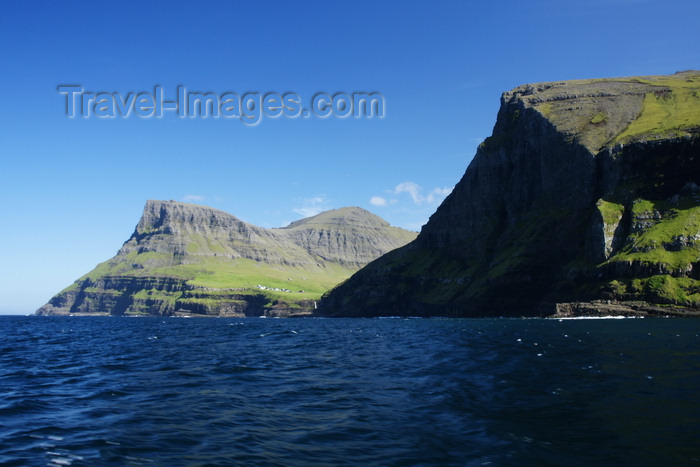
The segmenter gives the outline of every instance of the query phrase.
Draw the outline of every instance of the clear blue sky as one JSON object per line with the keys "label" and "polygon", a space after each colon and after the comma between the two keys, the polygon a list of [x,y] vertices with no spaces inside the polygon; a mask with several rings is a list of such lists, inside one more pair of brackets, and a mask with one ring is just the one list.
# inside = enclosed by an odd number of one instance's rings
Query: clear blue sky
{"label": "clear blue sky", "polygon": [[[492,132],[501,93],[524,83],[569,79],[669,73],[700,67],[700,1],[634,0],[253,2],[247,1],[156,2],[29,1],[6,3],[0,16],[0,99],[0,132],[2,220],[0,248],[0,313],[31,313],[61,289],[115,253],[134,230],[146,199],[171,199],[213,206],[262,227],[279,227],[319,210],[361,205],[397,226],[418,230],[465,171],[480,141]],[[386,110],[384,119],[294,118],[265,119],[253,127],[232,119],[126,118],[66,118],[64,97],[56,91],[59,84],[79,84],[87,91],[148,92],[157,84],[172,96],[179,84],[190,90],[215,92],[296,92],[306,101],[317,92],[376,91],[385,96]]]}

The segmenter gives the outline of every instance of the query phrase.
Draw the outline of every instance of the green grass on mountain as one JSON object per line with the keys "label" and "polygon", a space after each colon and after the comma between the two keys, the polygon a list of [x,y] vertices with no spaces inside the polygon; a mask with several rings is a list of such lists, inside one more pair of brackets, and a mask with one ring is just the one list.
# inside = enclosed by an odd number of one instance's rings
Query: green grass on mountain
{"label": "green grass on mountain", "polygon": [[604,122],[608,117],[606,113],[602,111],[600,112],[599,112],[591,118],[590,123],[594,124],[598,124]]}
{"label": "green grass on mountain", "polygon": [[631,122],[629,126],[615,138],[615,143],[622,143],[641,136],[647,139],[653,139],[671,136],[682,136],[687,129],[700,128],[700,74],[679,78],[668,76],[650,79],[638,79],[639,82],[660,87],[657,91],[647,93],[644,99],[642,111],[638,118]]}
{"label": "green grass on mountain", "polygon": [[596,205],[603,219],[605,231],[607,235],[613,235],[615,230],[623,216],[624,210],[624,205],[602,199],[598,201]]}
{"label": "green grass on mountain", "polygon": [[687,278],[678,278],[667,275],[656,275],[643,282],[642,286],[644,287],[647,293],[676,304],[696,306],[700,305],[700,295],[697,290],[693,293],[689,292],[697,288],[697,281]]}
{"label": "green grass on mountain", "polygon": [[[524,99],[569,139],[577,141],[596,154],[602,148],[643,140],[652,140],[670,137],[679,137],[700,131],[700,71],[687,71],[668,76],[654,76],[577,80],[553,83],[541,83],[520,88]],[[491,145],[497,140],[491,137]]]}
{"label": "green grass on mountain", "polygon": [[[204,256],[196,257],[196,261],[185,264],[177,264],[177,258],[170,254],[149,252],[139,254],[132,252],[125,256],[126,261],[113,262],[109,261],[101,263],[92,271],[63,291],[67,291],[78,287],[78,282],[86,278],[97,279],[104,276],[120,275],[130,277],[156,277],[160,276],[180,278],[186,280],[188,284],[199,287],[222,289],[251,289],[248,291],[292,300],[319,299],[323,293],[349,277],[355,270],[334,264],[324,266],[304,267],[276,264],[267,264],[244,258],[233,259],[225,257]],[[149,298],[149,293],[164,297],[163,291],[138,291],[138,298]],[[156,260],[164,266],[146,268],[133,266],[146,264]],[[287,292],[269,290],[275,288],[291,290]],[[258,285],[265,286],[268,290],[258,289]]]}
{"label": "green grass on mountain", "polygon": [[674,206],[665,201],[658,201],[640,200],[632,204],[632,218],[646,223],[645,228],[637,232],[631,232],[629,236],[630,244],[609,261],[636,261],[662,264],[670,269],[686,268],[692,263],[700,260],[700,240],[692,240],[700,235],[700,206],[696,205]]}
{"label": "green grass on mountain", "polygon": [[[678,198],[675,203],[665,200],[653,200],[637,199],[629,206],[631,222],[630,230],[624,248],[600,266],[610,265],[616,263],[637,264],[629,270],[636,272],[637,277],[623,275],[602,285],[601,291],[626,300],[641,300],[673,306],[692,307],[700,307],[700,281],[693,277],[688,277],[687,273],[700,261],[700,205],[693,196]],[[601,211],[608,220],[619,215],[617,205],[613,203],[606,203]]]}
{"label": "green grass on mountain", "polygon": [[661,305],[685,307],[700,307],[700,284],[697,280],[686,277],[677,277],[667,274],[659,274],[648,277],[634,278],[620,278],[616,280],[612,280],[602,286],[602,290],[615,294],[616,298],[635,301],[647,301]]}
{"label": "green grass on mountain", "polygon": [[[164,272],[191,273],[194,277],[188,283],[196,286],[218,288],[250,288],[257,289],[258,284],[270,288],[290,289],[297,298],[319,298],[325,292],[338,283],[349,277],[355,270],[343,268],[337,265],[329,265],[325,267],[305,268],[291,266],[266,264],[247,259],[241,259],[219,261],[215,258],[207,257],[204,263],[189,265],[181,265],[175,268],[166,268]],[[282,292],[283,296],[288,296],[290,292]]]}

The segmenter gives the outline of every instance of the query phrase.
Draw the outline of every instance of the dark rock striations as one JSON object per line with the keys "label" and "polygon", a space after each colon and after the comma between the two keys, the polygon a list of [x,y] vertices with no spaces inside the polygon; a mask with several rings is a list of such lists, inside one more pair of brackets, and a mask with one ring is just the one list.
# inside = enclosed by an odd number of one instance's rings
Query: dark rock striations
{"label": "dark rock striations", "polygon": [[266,229],[249,224],[227,213],[207,207],[171,201],[148,201],[134,233],[113,258],[103,263],[50,300],[36,314],[139,314],[227,316],[283,316],[309,314],[321,294],[372,260],[391,250],[404,245],[416,237],[415,233],[394,227],[362,208],[342,208],[297,221],[284,228]]}
{"label": "dark rock striations", "polygon": [[329,316],[415,315],[422,316],[566,315],[589,314],[595,303],[616,306],[609,312],[651,310],[684,313],[700,308],[700,94],[700,72],[690,71],[664,76],[584,80],[521,86],[504,94],[492,136],[483,142],[460,182],[432,216],[415,241],[372,262],[325,296],[319,313]]}

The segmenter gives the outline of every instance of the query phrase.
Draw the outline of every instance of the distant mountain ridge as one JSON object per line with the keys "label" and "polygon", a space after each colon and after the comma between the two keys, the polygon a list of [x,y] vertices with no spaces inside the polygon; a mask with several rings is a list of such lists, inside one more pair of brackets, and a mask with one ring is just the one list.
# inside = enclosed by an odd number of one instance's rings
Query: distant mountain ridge
{"label": "distant mountain ridge", "polygon": [[243,316],[273,314],[297,314],[310,311],[321,294],[373,259],[414,239],[418,234],[391,226],[384,220],[359,207],[340,208],[297,221],[284,228],[266,229],[245,222],[232,215],[213,208],[174,201],[149,200],[132,235],[113,258],[103,263],[53,298],[36,313],[41,314],[189,314],[223,316]]}
{"label": "distant mountain ridge", "polygon": [[283,228],[265,229],[245,222],[230,214],[208,207],[172,201],[150,201],[146,203],[143,215],[133,235],[124,245],[120,254],[127,254],[133,251],[171,252],[177,256],[187,255],[220,256],[294,265],[316,265],[319,260],[336,262],[354,267],[366,264],[385,252],[403,245],[413,234],[400,228],[392,227],[381,218],[359,207],[348,207],[324,212],[314,216],[296,221]]}

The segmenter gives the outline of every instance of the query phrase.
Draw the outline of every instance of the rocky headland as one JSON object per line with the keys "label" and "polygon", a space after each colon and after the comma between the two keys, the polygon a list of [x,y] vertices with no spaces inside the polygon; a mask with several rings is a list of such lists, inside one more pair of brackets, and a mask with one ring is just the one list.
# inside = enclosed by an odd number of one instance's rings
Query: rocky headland
{"label": "rocky headland", "polygon": [[324,316],[568,316],[608,314],[695,316],[700,308],[700,71],[685,71],[672,75],[566,81],[524,85],[503,94],[493,134],[482,143],[461,180],[423,228],[416,240],[373,261],[325,296],[318,312]]}
{"label": "rocky headland", "polygon": [[416,237],[417,233],[390,226],[386,221],[363,209],[355,207],[337,209],[297,221],[284,228],[266,229],[247,223],[227,213],[208,207],[171,201],[151,201],[147,202],[135,231],[114,257],[101,264],[54,297],[36,312],[40,315],[103,315],[256,316],[298,316],[311,314],[323,293],[368,263],[391,250],[404,245]]}

